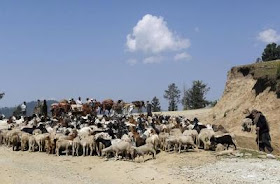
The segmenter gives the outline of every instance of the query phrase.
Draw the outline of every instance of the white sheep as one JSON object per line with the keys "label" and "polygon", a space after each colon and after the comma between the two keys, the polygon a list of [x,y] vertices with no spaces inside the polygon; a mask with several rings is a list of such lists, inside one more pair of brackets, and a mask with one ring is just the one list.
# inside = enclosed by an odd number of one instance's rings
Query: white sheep
{"label": "white sheep", "polygon": [[159,136],[160,148],[164,150],[165,151],[165,149],[163,148],[165,148],[164,144],[166,139],[169,137],[169,133],[161,132],[160,132],[158,136]]}
{"label": "white sheep", "polygon": [[175,151],[176,149],[177,151],[178,143],[178,137],[176,136],[170,136],[166,138],[164,146],[164,150],[168,150],[169,153],[170,151],[171,146],[173,146]]}
{"label": "white sheep", "polygon": [[32,152],[30,151],[34,152],[35,150],[36,141],[34,136],[32,135],[30,136],[29,137],[29,152]]}
{"label": "white sheep", "polygon": [[79,150],[81,143],[80,145],[80,141],[81,141],[79,136],[77,136],[77,137],[73,139],[72,152],[72,156],[75,156],[75,153],[77,157],[79,154]]}
{"label": "white sheep", "polygon": [[56,143],[56,155],[58,156],[60,155],[60,151],[61,147],[63,149],[65,149],[67,157],[69,152],[69,147],[72,146],[73,141],[72,140],[68,140],[60,139],[62,140],[58,140]]}
{"label": "white sheep", "polygon": [[183,135],[187,136],[191,136],[192,137],[194,142],[197,142],[198,140],[198,132],[195,130],[185,130],[183,133]]}
{"label": "white sheep", "polygon": [[154,149],[157,149],[160,143],[159,136],[156,134],[154,134],[152,135],[146,139],[146,144],[152,144],[153,145]]}
{"label": "white sheep", "polygon": [[96,145],[95,138],[93,135],[92,136],[88,136],[84,137],[81,138],[80,145],[82,146],[83,150],[83,156],[86,156],[88,154],[88,150],[90,150],[90,155],[94,154],[93,153],[93,151],[99,152],[98,151],[98,149]]}
{"label": "white sheep", "polygon": [[200,142],[202,142],[205,150],[209,149],[209,148],[211,144],[210,140],[212,136],[213,137],[215,133],[214,133],[213,129],[202,129],[199,134],[198,137],[197,145],[198,147],[200,146]]}
{"label": "white sheep", "polygon": [[22,133],[21,140],[21,151],[24,151],[26,147],[28,147],[29,138],[31,135],[27,133]]}
{"label": "white sheep", "polygon": [[183,146],[187,147],[189,146],[193,146],[195,149],[196,147],[194,143],[193,138],[191,136],[187,136],[183,135],[179,137],[178,140],[179,152],[178,150],[179,154],[181,151],[181,147]]}
{"label": "white sheep", "polygon": [[34,136],[35,138],[35,140],[39,148],[39,152],[43,152],[45,145],[45,141],[47,136],[49,136],[49,134],[47,133],[43,134],[38,134]]}
{"label": "white sheep", "polygon": [[125,153],[125,156],[127,156],[127,153],[130,153],[130,150],[132,146],[132,144],[126,141],[125,141],[118,139],[116,141],[112,141],[112,145],[110,147],[102,149],[102,155],[103,157],[106,153],[106,155],[110,152],[111,152],[115,153],[115,157],[116,161],[119,155],[119,153]]}
{"label": "white sheep", "polygon": [[133,159],[138,156],[138,157],[142,156],[143,158],[143,163],[144,161],[144,155],[147,154],[152,153],[153,155],[154,160],[156,157],[156,151],[153,146],[152,144],[146,144],[144,145],[143,145],[139,147],[131,147],[130,150],[131,155],[133,155]]}

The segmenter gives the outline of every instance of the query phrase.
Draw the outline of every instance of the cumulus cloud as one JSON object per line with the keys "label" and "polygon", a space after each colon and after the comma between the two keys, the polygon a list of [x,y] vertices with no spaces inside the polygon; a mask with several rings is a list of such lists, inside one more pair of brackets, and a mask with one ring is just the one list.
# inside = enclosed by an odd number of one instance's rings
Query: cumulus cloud
{"label": "cumulus cloud", "polygon": [[183,60],[191,60],[192,56],[191,58],[191,55],[187,54],[189,53],[183,52],[178,54],[177,53],[174,57],[175,62],[176,61]]}
{"label": "cumulus cloud", "polygon": [[280,36],[277,32],[276,30],[272,29],[267,29],[263,31],[258,34],[257,39],[265,43],[277,42],[280,41]]}
{"label": "cumulus cloud", "polygon": [[164,59],[163,58],[162,56],[150,56],[152,57],[148,57],[143,60],[143,63],[145,64],[149,64],[162,63],[160,62]]}
{"label": "cumulus cloud", "polygon": [[176,51],[190,47],[190,43],[189,39],[179,37],[179,36],[170,30],[167,26],[167,22],[161,17],[154,16],[147,13],[141,20],[140,19],[134,28],[132,33],[127,35],[126,45],[129,51],[133,52],[140,51],[147,53],[160,53],[166,51]]}
{"label": "cumulus cloud", "polygon": [[137,64],[138,61],[135,59],[129,59],[125,62],[128,64],[132,66],[136,64]]}

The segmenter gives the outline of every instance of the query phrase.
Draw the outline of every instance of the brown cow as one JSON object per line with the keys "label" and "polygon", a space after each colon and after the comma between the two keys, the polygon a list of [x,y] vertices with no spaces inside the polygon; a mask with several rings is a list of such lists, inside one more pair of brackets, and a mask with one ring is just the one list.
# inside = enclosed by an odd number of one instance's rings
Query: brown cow
{"label": "brown cow", "polygon": [[55,103],[51,105],[51,110],[53,118],[54,117],[59,117],[63,115],[61,114],[68,113],[70,111],[71,107],[71,106],[68,102],[67,100],[63,100],[58,103]]}
{"label": "brown cow", "polygon": [[142,112],[142,107],[146,106],[145,105],[144,101],[133,101],[132,103],[137,110],[138,108],[138,113]]}
{"label": "brown cow", "polygon": [[123,100],[118,100],[115,104],[114,102],[112,109],[118,114],[122,114],[123,110],[125,104]]}
{"label": "brown cow", "polygon": [[111,99],[107,99],[103,101],[101,107],[102,112],[103,111],[104,114],[105,110],[108,110],[110,112],[114,104],[114,101]]}

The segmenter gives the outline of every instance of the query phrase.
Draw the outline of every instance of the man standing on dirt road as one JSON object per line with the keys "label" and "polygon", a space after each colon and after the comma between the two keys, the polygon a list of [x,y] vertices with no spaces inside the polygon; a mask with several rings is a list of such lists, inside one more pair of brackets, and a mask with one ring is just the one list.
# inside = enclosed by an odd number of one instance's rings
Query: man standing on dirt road
{"label": "man standing on dirt road", "polygon": [[260,112],[254,109],[251,113],[253,118],[254,124],[256,124],[256,128],[257,138],[256,140],[258,144],[259,150],[265,152],[265,147],[269,153],[267,156],[272,156],[271,153],[273,150],[273,149],[270,142],[271,140],[271,138],[269,132],[270,131],[268,123],[264,115]]}

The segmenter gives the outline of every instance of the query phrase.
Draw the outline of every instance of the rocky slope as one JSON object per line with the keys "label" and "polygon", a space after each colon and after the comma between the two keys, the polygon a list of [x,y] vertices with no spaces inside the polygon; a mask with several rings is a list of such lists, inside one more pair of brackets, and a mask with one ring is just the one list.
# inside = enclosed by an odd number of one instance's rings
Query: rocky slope
{"label": "rocky slope", "polygon": [[272,139],[272,143],[276,153],[279,154],[280,150],[280,86],[279,77],[277,77],[277,68],[280,68],[280,61],[274,61],[270,62],[265,62],[256,64],[234,67],[229,71],[227,81],[223,95],[210,114],[209,122],[211,122],[225,126],[229,131],[235,133],[237,136],[238,146],[243,147],[257,149],[255,138],[255,130],[251,133],[241,131],[242,119],[245,117],[248,110],[256,109],[262,112],[266,117],[270,125]]}

